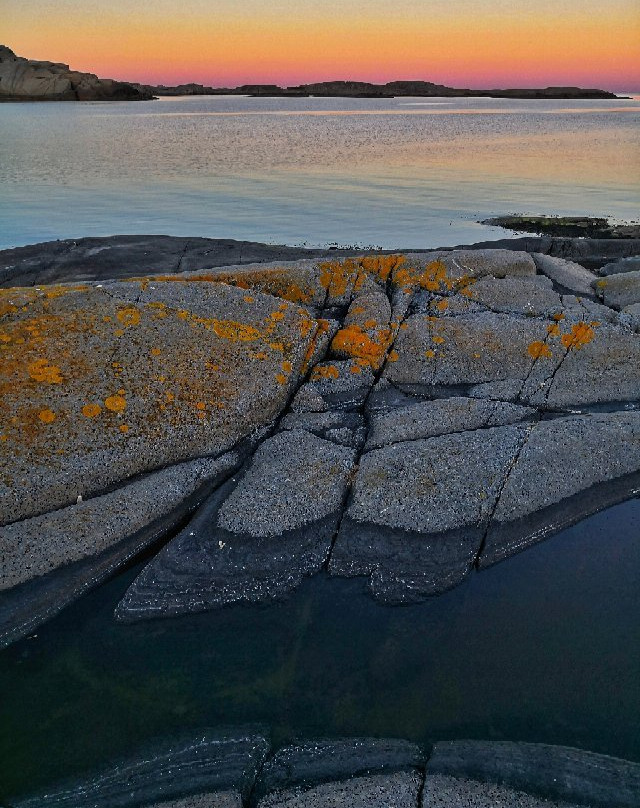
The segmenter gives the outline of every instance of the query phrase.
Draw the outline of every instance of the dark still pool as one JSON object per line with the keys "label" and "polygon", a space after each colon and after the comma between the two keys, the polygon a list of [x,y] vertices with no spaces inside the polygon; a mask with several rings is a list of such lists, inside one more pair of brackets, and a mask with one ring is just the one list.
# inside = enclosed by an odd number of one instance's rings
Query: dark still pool
{"label": "dark still pool", "polygon": [[360,579],[346,581],[321,575],[309,580],[285,602],[269,606],[237,606],[195,616],[123,625],[113,621],[114,608],[141,567],[130,569],[64,611],[59,617],[0,654],[0,796],[15,795],[46,786],[133,750],[147,739],[197,727],[260,723],[270,731],[275,746],[303,738],[353,736],[399,737],[425,743],[452,738],[503,739],[567,745],[640,761],[640,499],[635,498],[600,513],[532,549],[471,577],[455,590],[416,606],[390,607],[373,602]]}

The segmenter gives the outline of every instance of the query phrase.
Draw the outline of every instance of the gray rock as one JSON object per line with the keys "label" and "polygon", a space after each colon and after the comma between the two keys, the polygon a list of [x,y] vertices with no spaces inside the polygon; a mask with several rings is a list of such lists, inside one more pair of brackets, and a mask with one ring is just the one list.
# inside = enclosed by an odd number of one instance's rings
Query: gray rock
{"label": "gray rock", "polygon": [[372,414],[370,418],[370,428],[366,446],[366,451],[399,442],[427,438],[457,432],[510,424],[529,419],[536,414],[537,410],[500,401],[486,401],[460,397],[452,397],[431,401],[421,402],[387,411],[381,414]]}
{"label": "gray rock", "polygon": [[625,272],[631,272],[640,271],[640,256],[622,258],[616,261],[610,262],[598,269],[597,274],[601,276],[605,276],[619,274]]}
{"label": "gray rock", "polygon": [[470,301],[474,301],[495,312],[520,314],[526,316],[535,316],[550,315],[561,311],[562,307],[560,296],[550,286],[543,282],[549,279],[536,277],[510,277],[499,279],[485,276],[467,288]]}
{"label": "gray rock", "polygon": [[577,295],[589,297],[593,296],[592,282],[598,277],[579,264],[556,257],[535,253],[533,257],[537,270],[550,278],[560,287],[564,290],[569,290]]}
{"label": "gray rock", "polygon": [[[205,805],[209,808],[225,808],[242,804],[242,798],[247,796],[254,782],[256,774],[268,751],[269,744],[256,728],[238,728],[225,731],[205,730],[177,740],[148,745],[137,751],[137,755],[81,779],[69,781],[42,794],[12,802],[17,808],[38,808],[48,806],[69,806],[73,808],[132,808],[152,804],[168,805],[177,808]],[[203,793],[210,796],[209,802],[204,802]]]}
{"label": "gray rock", "polygon": [[585,808],[576,804],[563,801],[549,800],[531,795],[499,784],[480,782],[471,779],[434,774],[426,776],[419,808]]}
{"label": "gray rock", "polygon": [[437,742],[427,765],[427,783],[433,774],[461,778],[468,778],[484,782],[494,783],[554,800],[563,800],[600,808],[636,808],[640,801],[640,764],[572,748],[529,743],[466,741]]}
{"label": "gray rock", "polygon": [[608,276],[594,281],[593,286],[601,297],[606,305],[619,310],[627,306],[640,303],[640,270],[636,270]]}
{"label": "gray rock", "polygon": [[353,778],[402,771],[410,771],[423,765],[423,755],[417,746],[404,740],[359,738],[350,738],[339,740],[318,740],[283,748],[266,762],[256,783],[254,794],[257,799],[269,794],[299,787],[307,788],[325,782],[333,784]]}
{"label": "gray rock", "polygon": [[340,576],[371,575],[371,586],[374,596],[385,601],[404,602],[439,593],[459,583],[468,573],[481,545],[486,527],[509,469],[530,428],[525,426],[504,426],[454,434],[392,445],[371,451],[362,457],[347,511],[342,521],[330,560],[329,571]]}
{"label": "gray rock", "polygon": [[330,411],[317,413],[313,412],[301,413],[292,412],[284,416],[280,424],[280,429],[284,431],[303,429],[320,437],[343,445],[358,448],[364,443],[366,432],[363,416],[357,413],[338,411]]}
{"label": "gray rock", "polygon": [[115,612],[119,620],[130,621],[164,615],[200,611],[233,602],[268,600],[282,595],[297,586],[304,576],[317,572],[326,560],[340,515],[355,454],[353,450],[322,439],[303,430],[281,432],[261,445],[246,473],[237,485],[232,481],[210,498],[183,531],[165,546],[133,582]]}
{"label": "gray rock", "polygon": [[445,388],[511,379],[526,379],[534,360],[528,346],[544,341],[547,335],[548,321],[487,312],[448,318],[430,319],[417,314],[409,317],[394,346],[398,361],[387,364],[383,376],[391,382],[409,392],[417,388]]}
{"label": "gray rock", "polygon": [[5,372],[0,387],[3,451],[0,457],[0,525],[54,510],[98,494],[134,475],[200,456],[220,454],[265,426],[280,413],[295,388],[316,331],[316,322],[300,307],[254,291],[248,303],[244,291],[218,282],[183,283],[172,278],[164,281],[94,285],[64,286],[9,290],[3,294],[4,316],[0,332]]}
{"label": "gray rock", "polygon": [[239,461],[235,452],[215,460],[202,459],[181,464],[147,476],[115,491],[52,513],[18,522],[0,529],[0,557],[3,575],[0,596],[0,648],[23,637],[67,605],[109,577],[143,550],[171,532],[217,486],[236,469]]}
{"label": "gray rock", "polygon": [[362,407],[374,382],[374,374],[365,360],[352,359],[320,362],[311,370],[310,381],[301,386],[292,403],[292,411],[297,412],[321,412],[329,410],[355,410]]}
{"label": "gray rock", "polygon": [[640,490],[640,411],[573,416],[540,422],[533,427],[503,487],[489,527],[479,564],[486,567],[574,523],[592,513],[627,498]]}
{"label": "gray rock", "polygon": [[390,774],[380,774],[353,778],[346,781],[325,783],[306,789],[298,788],[275,792],[262,799],[258,804],[258,808],[416,808],[423,779],[417,772],[395,772]]}

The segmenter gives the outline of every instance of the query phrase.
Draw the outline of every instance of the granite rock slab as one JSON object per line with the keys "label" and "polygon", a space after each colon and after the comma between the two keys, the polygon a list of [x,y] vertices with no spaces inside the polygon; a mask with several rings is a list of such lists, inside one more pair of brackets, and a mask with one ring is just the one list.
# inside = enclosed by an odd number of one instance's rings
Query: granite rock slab
{"label": "granite rock slab", "polygon": [[593,287],[602,299],[605,305],[619,310],[632,305],[640,303],[640,269],[616,274],[612,274],[594,281]]}
{"label": "granite rock slab", "polygon": [[435,774],[426,776],[419,808],[585,808],[583,804],[539,797],[496,783],[481,782],[466,778]]}
{"label": "granite rock slab", "polygon": [[239,601],[262,601],[281,596],[298,585],[304,576],[317,572],[325,563],[340,516],[355,456],[355,450],[318,437],[303,430],[283,431],[262,443],[243,476],[216,491],[178,536],[170,541],[133,582],[116,610],[116,617],[125,621],[203,610]]}
{"label": "granite rock slab", "polygon": [[592,285],[597,278],[595,274],[577,263],[563,259],[537,253],[532,256],[538,270],[549,278],[563,291],[569,291],[577,295],[592,297],[594,293]]}

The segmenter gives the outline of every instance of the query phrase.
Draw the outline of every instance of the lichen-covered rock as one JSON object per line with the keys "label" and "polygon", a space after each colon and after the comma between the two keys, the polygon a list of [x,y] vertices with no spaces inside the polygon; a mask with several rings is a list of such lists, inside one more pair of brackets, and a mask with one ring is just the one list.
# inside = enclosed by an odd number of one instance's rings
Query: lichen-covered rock
{"label": "lichen-covered rock", "polygon": [[219,454],[277,417],[295,386],[317,329],[317,322],[298,306],[257,292],[250,294],[221,283],[183,283],[172,278],[164,281],[6,290],[0,294],[0,352],[3,368],[0,390],[1,455],[0,464],[0,524],[55,510],[102,491],[136,474],[199,456]]}
{"label": "lichen-covered rock", "polygon": [[265,600],[282,595],[299,584],[303,576],[317,572],[326,560],[341,511],[355,455],[353,450],[300,430],[283,431],[264,442],[257,451],[246,473],[235,486],[231,483],[214,494],[179,535],[165,546],[136,579],[118,606],[117,617],[129,621],[149,617],[203,610],[231,602]]}

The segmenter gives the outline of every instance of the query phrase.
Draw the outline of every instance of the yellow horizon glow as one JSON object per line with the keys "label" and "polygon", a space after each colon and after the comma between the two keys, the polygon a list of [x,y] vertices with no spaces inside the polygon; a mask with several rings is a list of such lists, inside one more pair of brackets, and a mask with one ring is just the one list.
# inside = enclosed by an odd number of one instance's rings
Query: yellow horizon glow
{"label": "yellow horizon glow", "polygon": [[186,0],[179,9],[160,0],[132,11],[120,0],[115,0],[107,7],[64,0],[46,3],[38,10],[27,4],[4,0],[9,9],[4,20],[2,40],[20,56],[69,63],[72,68],[118,79],[168,84],[192,81],[220,86],[256,83],[293,84],[334,79],[348,79],[381,82],[397,79],[420,79],[462,87],[576,85],[623,90],[640,89],[640,9],[635,0],[613,0],[605,13],[595,14],[598,5],[590,0],[539,0],[533,12],[525,4],[459,0],[459,8],[467,8],[467,13],[455,13],[442,0],[420,3],[404,0],[390,10],[379,0],[368,4],[352,0],[334,6],[327,0],[299,5],[283,0],[265,6],[258,0],[250,0],[242,7],[222,1],[217,12],[198,0]]}

